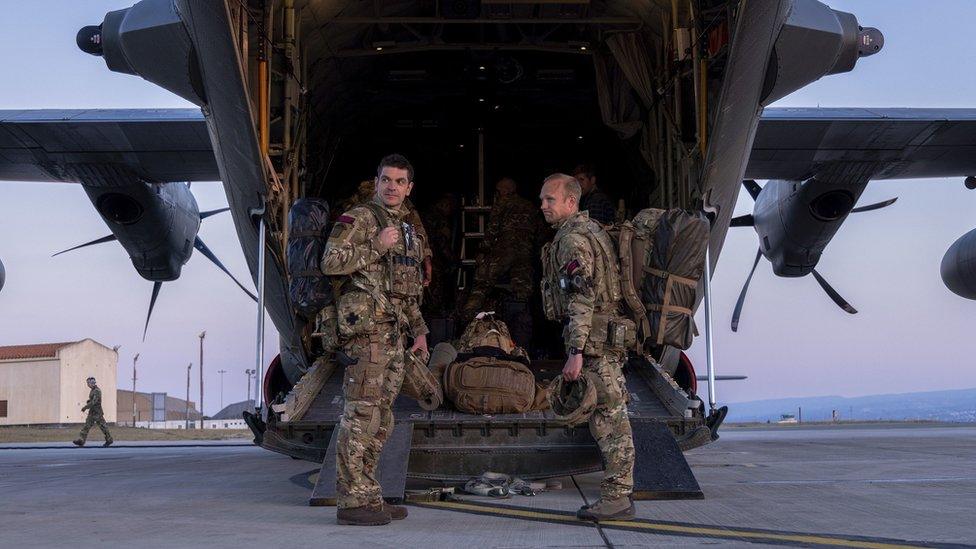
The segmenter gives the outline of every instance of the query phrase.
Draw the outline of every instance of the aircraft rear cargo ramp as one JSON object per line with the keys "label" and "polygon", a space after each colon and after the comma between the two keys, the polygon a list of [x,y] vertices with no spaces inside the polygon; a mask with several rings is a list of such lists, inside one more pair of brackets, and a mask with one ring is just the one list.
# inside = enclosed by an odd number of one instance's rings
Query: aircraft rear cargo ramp
{"label": "aircraft rear cargo ramp", "polygon": [[[439,482],[462,483],[487,471],[501,472],[529,480],[588,473],[602,470],[599,450],[586,425],[566,428],[549,410],[514,414],[477,415],[460,412],[446,407],[432,411],[424,411],[412,400],[401,394],[394,406],[397,425],[384,448],[379,472],[386,497],[402,497],[405,477]],[[628,407],[637,455],[635,470],[635,498],[640,499],[700,498],[703,494],[680,452],[710,442],[711,434],[700,414],[693,414],[700,404],[675,385],[657,365],[641,360],[631,360],[625,370],[630,401]],[[298,458],[324,463],[312,501],[313,505],[334,504],[335,428],[343,410],[341,376],[332,373],[301,420],[269,423],[262,439],[262,447]],[[561,361],[534,361],[532,368],[539,381],[551,379],[561,371]],[[406,460],[387,457],[398,453],[410,457]]]}

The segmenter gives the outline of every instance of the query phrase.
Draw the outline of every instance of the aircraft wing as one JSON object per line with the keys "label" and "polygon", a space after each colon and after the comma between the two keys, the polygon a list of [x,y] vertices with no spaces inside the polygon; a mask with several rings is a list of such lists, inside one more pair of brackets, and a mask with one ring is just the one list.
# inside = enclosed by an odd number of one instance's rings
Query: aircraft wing
{"label": "aircraft wing", "polygon": [[[766,108],[761,119],[746,172],[748,179],[777,179],[804,180],[819,174],[863,174],[869,179],[944,177],[976,175],[976,109],[874,109]],[[0,110],[0,180],[77,182],[83,170],[125,169],[151,182],[188,181],[214,181],[220,179],[204,117],[198,109],[109,109],[105,110]]]}
{"label": "aircraft wing", "polygon": [[216,181],[220,178],[204,117],[199,109],[115,109],[105,110],[0,110],[0,180],[78,182],[88,174],[98,174],[113,171],[134,175],[148,182]]}
{"label": "aircraft wing", "polygon": [[768,108],[764,111],[754,142],[745,177],[749,179],[781,179],[801,181],[819,175],[823,177],[851,177],[863,180],[967,176],[976,175],[976,109],[929,109],[907,108],[874,109],[856,108]]}

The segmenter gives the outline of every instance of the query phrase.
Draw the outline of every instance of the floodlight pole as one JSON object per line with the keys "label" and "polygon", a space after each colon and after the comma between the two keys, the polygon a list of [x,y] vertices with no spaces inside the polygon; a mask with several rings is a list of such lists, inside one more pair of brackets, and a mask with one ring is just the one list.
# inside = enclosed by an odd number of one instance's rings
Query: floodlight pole
{"label": "floodlight pole", "polygon": [[138,352],[133,358],[132,390],[132,426],[135,427],[137,419],[136,390],[137,371],[136,367],[139,356]]}
{"label": "floodlight pole", "polygon": [[200,340],[199,361],[200,394],[199,411],[200,414],[201,428],[203,427],[204,393],[203,364],[203,343],[206,335],[206,331],[202,331],[198,336]]}
{"label": "floodlight pole", "polygon": [[190,385],[190,376],[192,365],[192,361],[187,368],[187,387],[186,391],[185,412],[185,429],[189,430],[189,407]]}
{"label": "floodlight pole", "polygon": [[245,373],[247,378],[247,389],[245,403],[246,404],[251,398],[250,386],[251,380],[255,373],[255,371],[251,369],[245,369]]}
{"label": "floodlight pole", "polygon": [[710,411],[716,409],[715,375],[714,364],[712,330],[712,315],[711,292],[710,284],[711,278],[710,250],[706,245],[704,279],[703,283],[704,293],[705,323],[706,357],[709,407]]}

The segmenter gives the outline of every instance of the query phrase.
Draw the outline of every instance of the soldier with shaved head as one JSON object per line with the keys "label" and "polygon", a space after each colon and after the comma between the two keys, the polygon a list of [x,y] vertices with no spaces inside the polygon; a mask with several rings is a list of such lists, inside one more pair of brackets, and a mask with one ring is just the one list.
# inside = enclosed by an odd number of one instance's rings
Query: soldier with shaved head
{"label": "soldier with shaved head", "polygon": [[542,215],[557,231],[553,241],[544,247],[542,253],[543,276],[541,287],[546,318],[564,323],[563,338],[568,358],[561,373],[567,381],[578,379],[584,370],[599,380],[597,408],[589,418],[589,428],[601,451],[605,472],[599,501],[580,509],[576,515],[583,520],[610,520],[633,518],[634,509],[631,497],[633,488],[634,446],[627,410],[627,394],[622,369],[628,347],[633,344],[634,324],[622,314],[618,259],[612,241],[601,225],[579,210],[581,187],[577,179],[565,174],[554,174],[545,179],[540,195]]}

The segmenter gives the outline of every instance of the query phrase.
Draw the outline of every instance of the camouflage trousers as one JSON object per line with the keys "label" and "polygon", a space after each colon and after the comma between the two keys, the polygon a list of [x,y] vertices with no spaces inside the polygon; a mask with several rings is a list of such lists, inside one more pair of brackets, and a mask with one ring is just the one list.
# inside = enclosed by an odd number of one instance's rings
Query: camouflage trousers
{"label": "camouflage trousers", "polygon": [[343,388],[345,402],[337,439],[337,506],[341,509],[382,504],[382,492],[376,474],[379,459],[383,446],[394,426],[392,404],[400,391],[404,376],[404,338],[394,323],[375,324],[371,333],[353,337],[343,345],[343,352],[359,362],[346,367]]}
{"label": "camouflage trousers", "polygon": [[601,379],[603,387],[598,387],[598,405],[589,420],[589,428],[601,451],[604,469],[604,477],[601,483],[601,499],[607,501],[630,496],[633,490],[633,474],[635,455],[632,432],[627,409],[627,393],[622,369],[623,353],[610,352],[601,357],[584,357],[583,370],[594,373]]}
{"label": "camouflage trousers", "polygon": [[87,416],[86,421],[80,432],[79,438],[84,441],[86,440],[89,432],[93,426],[97,426],[102,432],[106,441],[111,441],[113,439],[104,420],[104,416],[101,414],[95,414],[89,413]]}
{"label": "camouflage trousers", "polygon": [[476,315],[484,305],[488,296],[504,276],[508,276],[511,292],[516,301],[526,302],[530,299],[533,289],[533,275],[531,250],[527,248],[512,247],[510,248],[494,250],[480,259],[476,266],[470,294],[462,309],[462,318],[468,321]]}

